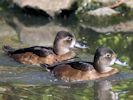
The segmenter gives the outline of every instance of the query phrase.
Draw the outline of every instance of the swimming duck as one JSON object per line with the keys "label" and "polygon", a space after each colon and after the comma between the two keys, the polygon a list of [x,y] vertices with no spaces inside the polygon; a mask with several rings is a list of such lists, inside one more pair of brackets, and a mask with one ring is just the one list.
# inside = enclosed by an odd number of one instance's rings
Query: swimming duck
{"label": "swimming duck", "polygon": [[89,47],[85,45],[78,42],[76,42],[76,40],[74,36],[68,32],[64,31],[59,31],[56,36],[53,44],[53,49],[52,47],[36,46],[25,48],[23,48],[16,50],[15,49],[10,47],[11,46],[3,46],[3,50],[11,57],[17,61],[24,64],[31,64],[35,65],[42,64],[54,64],[54,63],[69,59],[73,58],[74,56],[75,58],[75,52],[72,50],[71,49],[75,47],[80,48],[87,48]]}
{"label": "swimming duck", "polygon": [[111,66],[115,63],[122,65],[126,65],[127,64],[119,61],[121,60],[118,60],[116,54],[112,49],[104,47],[99,47],[96,51],[94,56],[94,60],[93,62],[81,61],[75,61],[62,63],[54,65],[48,66],[50,65],[41,65],[47,67],[47,69],[48,69],[53,73],[56,78],[66,81],[79,81],[90,80],[94,80],[99,78],[106,77],[110,76],[119,72],[117,68],[112,68]]}

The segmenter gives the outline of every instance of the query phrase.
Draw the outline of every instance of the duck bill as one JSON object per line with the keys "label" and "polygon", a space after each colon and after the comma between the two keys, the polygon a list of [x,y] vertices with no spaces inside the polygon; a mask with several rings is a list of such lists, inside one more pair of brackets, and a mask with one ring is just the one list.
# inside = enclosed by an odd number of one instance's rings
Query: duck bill
{"label": "duck bill", "polygon": [[125,62],[123,62],[118,59],[116,59],[115,61],[115,65],[116,64],[124,66],[128,66],[129,65]]}
{"label": "duck bill", "polygon": [[86,44],[78,42],[76,42],[74,46],[74,47],[79,48],[84,48],[82,49],[86,48],[88,48],[90,47],[86,45]]}

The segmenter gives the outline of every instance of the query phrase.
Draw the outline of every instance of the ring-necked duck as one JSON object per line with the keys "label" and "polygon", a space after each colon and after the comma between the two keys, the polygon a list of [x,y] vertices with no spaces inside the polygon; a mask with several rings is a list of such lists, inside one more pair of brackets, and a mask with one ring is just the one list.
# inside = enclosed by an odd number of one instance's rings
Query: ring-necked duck
{"label": "ring-necked duck", "polygon": [[94,80],[99,78],[104,77],[110,76],[116,73],[118,73],[118,69],[116,68],[112,68],[111,66],[115,63],[123,65],[126,65],[125,62],[123,63],[118,60],[116,55],[114,51],[108,48],[104,47],[101,47],[97,49],[94,56],[94,60],[93,62],[81,61],[75,61],[63,63],[58,64],[51,66],[53,65],[41,65],[47,67],[54,75],[56,77],[62,80],[67,81],[77,81],[90,80]]}
{"label": "ring-necked duck", "polygon": [[39,46],[35,46],[27,48],[24,48],[16,50],[15,49],[10,47],[11,46],[3,46],[3,50],[11,57],[15,59],[17,61],[24,64],[32,64],[36,65],[41,64],[52,64],[75,57],[75,52],[72,50],[71,49],[75,47],[82,48],[89,48],[86,45],[78,43],[73,35],[68,32],[64,31],[59,31],[56,36],[53,44],[53,48],[49,47]]}

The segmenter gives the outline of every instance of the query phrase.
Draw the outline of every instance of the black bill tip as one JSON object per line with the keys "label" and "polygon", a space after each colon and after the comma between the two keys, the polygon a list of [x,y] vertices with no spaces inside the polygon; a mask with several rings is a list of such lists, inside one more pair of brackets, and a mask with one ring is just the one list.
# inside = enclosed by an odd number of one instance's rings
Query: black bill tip
{"label": "black bill tip", "polygon": [[119,65],[126,66],[127,66],[129,65],[125,62],[123,62],[118,59],[116,59],[115,63]]}

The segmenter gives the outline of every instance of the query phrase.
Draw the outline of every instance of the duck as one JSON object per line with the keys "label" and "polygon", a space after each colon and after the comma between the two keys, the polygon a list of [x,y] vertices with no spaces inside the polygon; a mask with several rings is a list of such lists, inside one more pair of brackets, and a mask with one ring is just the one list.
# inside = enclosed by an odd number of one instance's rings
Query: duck
{"label": "duck", "polygon": [[53,47],[38,46],[34,46],[25,48],[16,49],[9,46],[3,46],[3,49],[5,53],[16,61],[23,64],[30,64],[34,65],[47,64],[52,64],[73,58],[77,55],[76,54],[73,49],[74,48],[88,48],[88,46],[84,44],[79,42],[80,41],[76,41],[75,37],[70,32],[66,31],[61,31],[57,32],[53,45]]}
{"label": "duck", "polygon": [[83,61],[74,61],[61,63],[53,65],[49,65],[45,64],[41,65],[43,67],[45,66],[57,79],[62,80],[67,82],[78,81],[94,80],[105,77],[108,77],[115,74],[119,72],[120,71],[116,68],[113,68],[112,65],[116,63],[116,64],[125,65],[127,64],[125,62],[121,62],[117,57],[116,53],[111,49],[106,47],[100,47],[96,49],[93,62]]}

